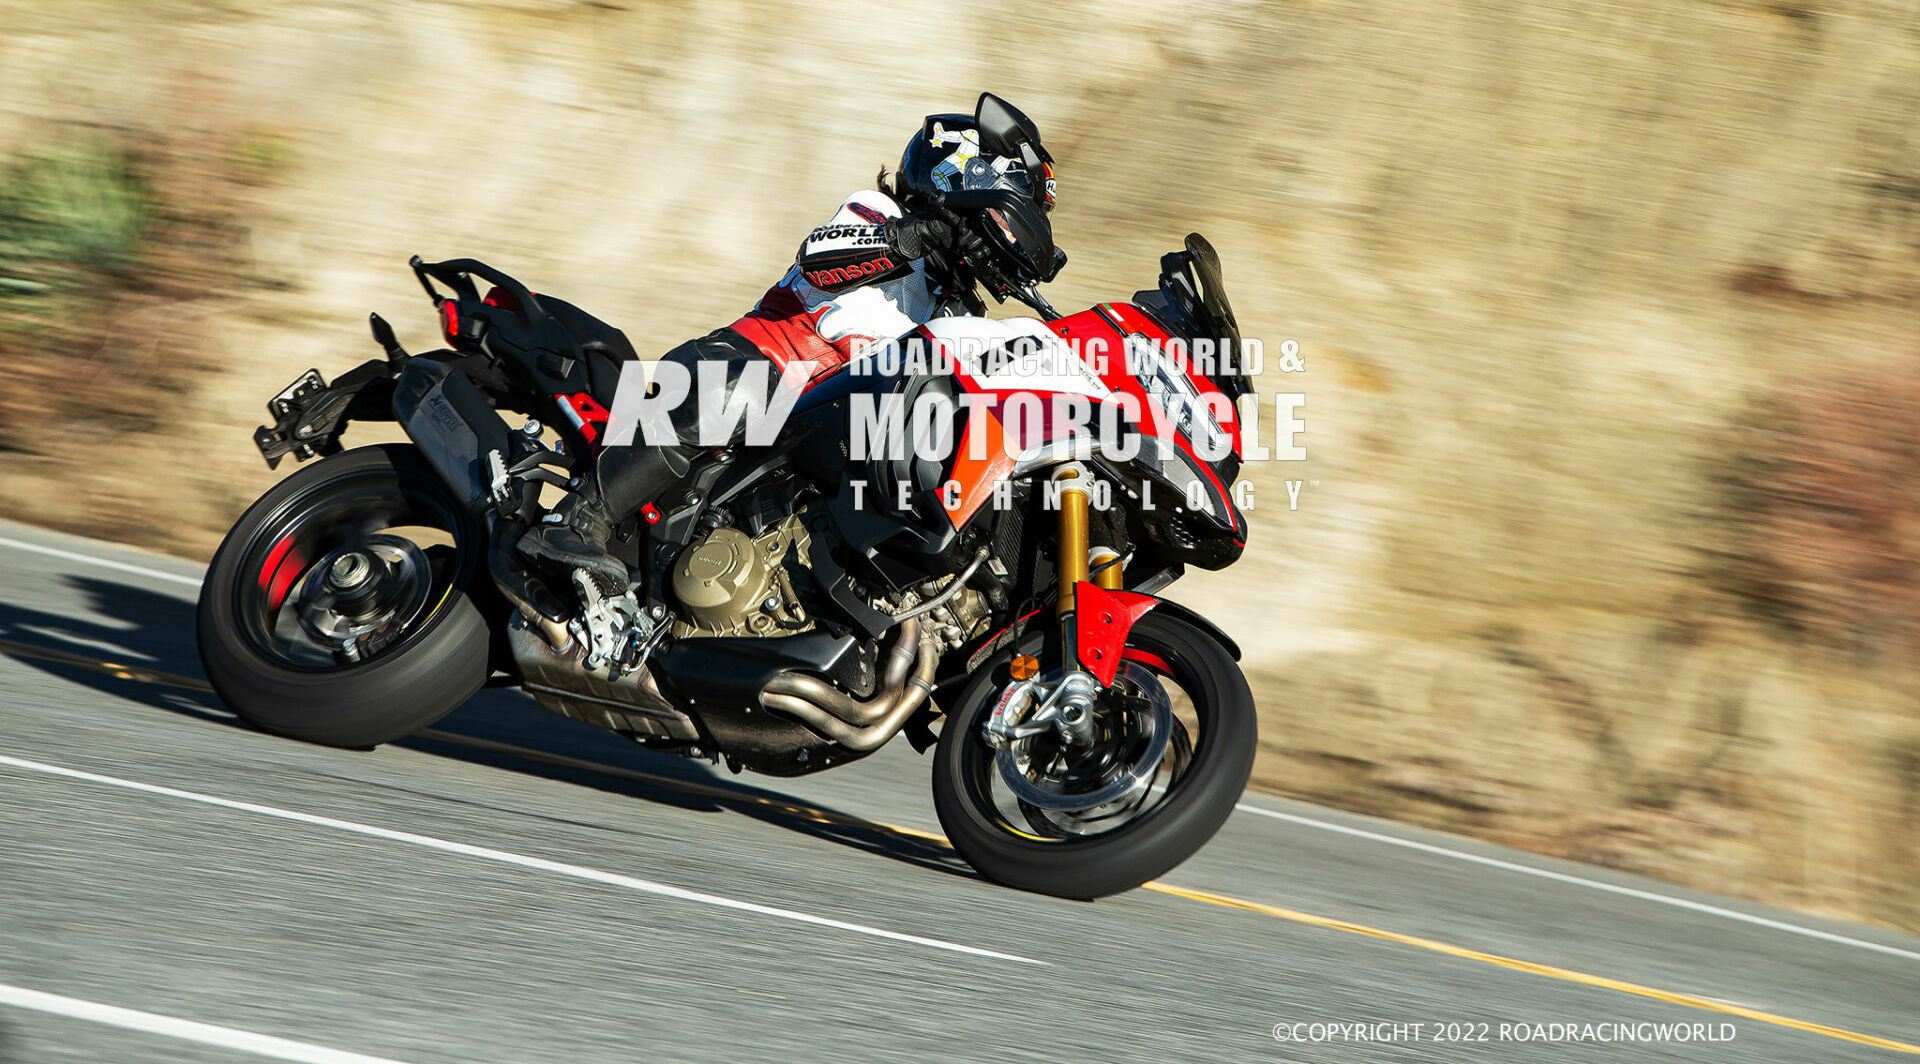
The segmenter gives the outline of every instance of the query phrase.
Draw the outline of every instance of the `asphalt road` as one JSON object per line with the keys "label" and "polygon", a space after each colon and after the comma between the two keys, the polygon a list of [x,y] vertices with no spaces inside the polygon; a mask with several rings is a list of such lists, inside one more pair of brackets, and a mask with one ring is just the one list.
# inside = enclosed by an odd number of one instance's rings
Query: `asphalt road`
{"label": "asphalt road", "polygon": [[516,692],[486,692],[426,737],[364,753],[280,741],[238,725],[201,686],[191,630],[196,566],[0,522],[0,1063],[321,1060],[325,1062],[858,1061],[1867,1061],[1920,1052],[1920,939],[1805,916],[1254,794],[1218,838],[1162,884],[1091,904],[1014,893],[979,880],[936,841],[926,767],[902,742],[859,765],[796,781],[765,780],[651,755],[613,736],[546,714]]}

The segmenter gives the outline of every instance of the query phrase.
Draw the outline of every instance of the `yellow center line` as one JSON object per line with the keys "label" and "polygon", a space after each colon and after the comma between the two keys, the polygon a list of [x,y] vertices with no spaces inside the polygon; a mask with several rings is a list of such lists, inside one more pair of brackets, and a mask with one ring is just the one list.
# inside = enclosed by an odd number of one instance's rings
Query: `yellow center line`
{"label": "yellow center line", "polygon": [[0,638],[0,654],[44,660],[106,674],[122,679],[162,686],[178,687],[201,692],[211,692],[212,688],[204,681],[192,678],[104,660],[74,653]]}
{"label": "yellow center line", "polygon": [[1142,888],[1202,902],[1269,915],[1294,922],[1366,936],[1551,978],[1649,998],[1693,1008],[1716,1012],[1884,1049],[1920,1055],[1920,1046],[1796,1019],[1746,1007],[1563,968],[1521,960],[1382,929],[1204,891],[1152,881]]}
{"label": "yellow center line", "polygon": [[[1920,1055],[1920,1046],[1691,995],[1486,952],[1370,926],[1153,880],[1140,888],[1169,896],[1255,913],[1305,925],[1354,934],[1544,977],[1643,997],[1906,1054]],[[467,746],[530,760],[604,774],[729,803],[760,808],[791,817],[861,829],[925,843],[951,851],[949,841],[941,835],[797,803],[783,802],[722,787],[681,780],[626,768],[428,728],[415,737]],[[210,693],[209,684],[194,678],[118,664],[63,651],[0,639],[0,653],[56,662],[141,682]]]}

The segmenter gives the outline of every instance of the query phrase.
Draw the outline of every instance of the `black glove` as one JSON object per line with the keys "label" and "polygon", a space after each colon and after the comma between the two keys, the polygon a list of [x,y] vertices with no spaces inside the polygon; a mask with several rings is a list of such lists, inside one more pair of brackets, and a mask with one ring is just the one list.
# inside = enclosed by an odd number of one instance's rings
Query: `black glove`
{"label": "black glove", "polygon": [[886,223],[885,233],[891,247],[905,259],[926,258],[929,268],[937,274],[954,277],[963,263],[979,271],[989,268],[992,260],[989,247],[965,220],[950,210],[936,205],[925,210],[905,215]]}
{"label": "black glove", "polygon": [[974,229],[956,216],[951,218],[950,223],[954,230],[954,249],[961,258],[978,269],[984,269],[993,263],[990,248]]}
{"label": "black glove", "polygon": [[942,253],[952,248],[955,237],[955,227],[945,218],[930,212],[910,214],[888,221],[885,227],[885,235],[890,246],[905,259],[912,260]]}

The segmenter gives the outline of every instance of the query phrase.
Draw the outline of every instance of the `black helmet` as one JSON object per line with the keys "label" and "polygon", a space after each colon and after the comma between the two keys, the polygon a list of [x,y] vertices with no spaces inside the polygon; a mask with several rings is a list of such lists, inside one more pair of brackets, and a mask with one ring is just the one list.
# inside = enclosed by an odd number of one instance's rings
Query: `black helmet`
{"label": "black helmet", "polygon": [[922,129],[907,144],[899,168],[901,190],[922,196],[966,190],[1008,189],[1026,194],[1043,213],[1050,210],[1056,193],[1051,156],[1042,144],[1037,126],[1023,113],[992,93],[981,93],[974,115],[944,114],[926,116]]}
{"label": "black helmet", "polygon": [[974,115],[944,114],[928,116],[903,153],[897,186],[908,209],[918,207],[918,202],[937,199],[974,222],[975,226],[1018,270],[1040,281],[1050,280],[1059,268],[1048,218],[1056,192],[1052,158],[1042,144],[1037,126],[1025,114],[992,93],[981,93]]}

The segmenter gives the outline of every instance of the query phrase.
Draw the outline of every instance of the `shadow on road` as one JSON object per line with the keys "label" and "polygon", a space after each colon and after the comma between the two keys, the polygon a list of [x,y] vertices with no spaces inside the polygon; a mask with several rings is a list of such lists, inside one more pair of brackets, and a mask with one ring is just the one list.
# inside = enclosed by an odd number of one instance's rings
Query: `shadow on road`
{"label": "shadow on road", "polygon": [[[660,783],[573,766],[550,763],[420,735],[392,745],[454,760],[549,779],[691,811],[738,813],[779,827],[928,869],[971,878],[976,874],[943,846],[898,835],[879,825],[862,826],[860,818],[713,772],[707,763],[656,753],[602,730],[547,713],[518,691],[484,690],[434,727],[437,731],[521,747],[547,755],[600,763],[662,779]],[[122,700],[178,714],[209,724],[251,730],[204,689],[194,635],[194,604],[179,598],[88,576],[65,578],[83,601],[71,614],[0,601],[0,655]],[[676,788],[675,784],[726,791],[727,799]],[[852,824],[813,819],[815,809]]]}

